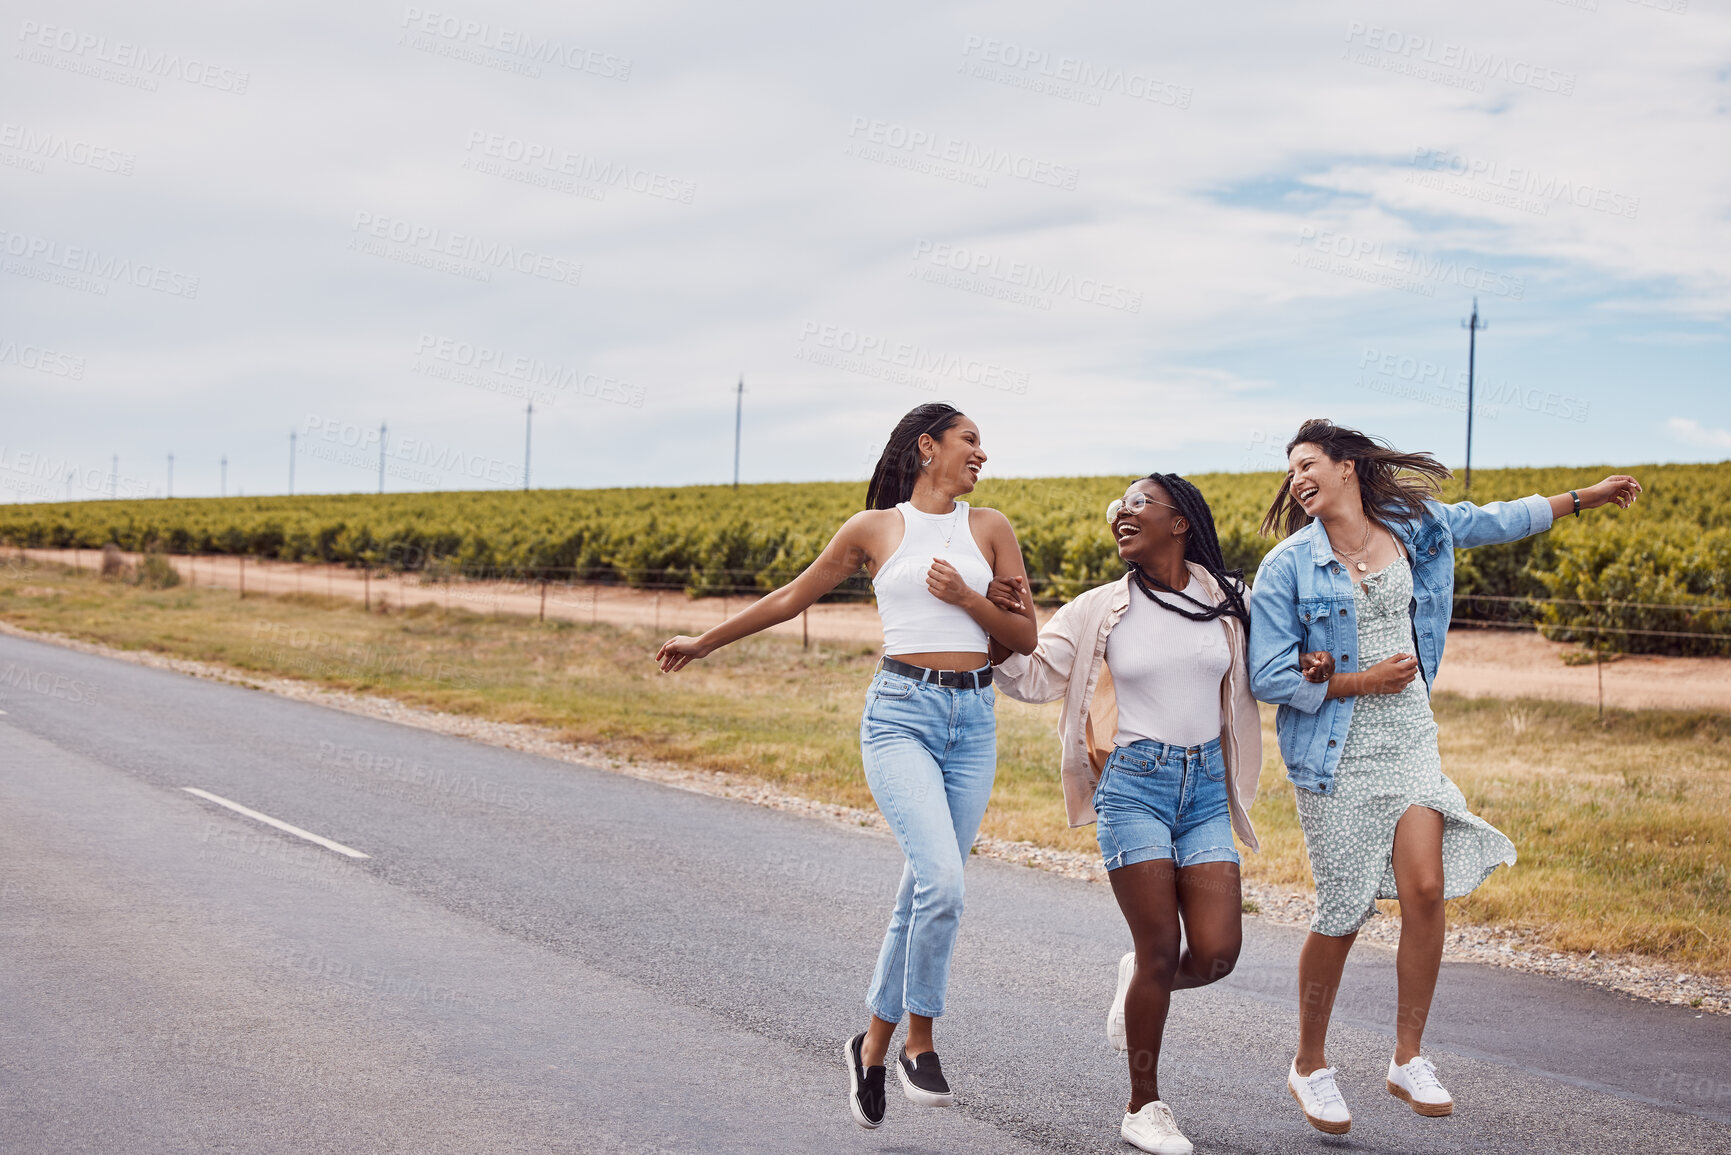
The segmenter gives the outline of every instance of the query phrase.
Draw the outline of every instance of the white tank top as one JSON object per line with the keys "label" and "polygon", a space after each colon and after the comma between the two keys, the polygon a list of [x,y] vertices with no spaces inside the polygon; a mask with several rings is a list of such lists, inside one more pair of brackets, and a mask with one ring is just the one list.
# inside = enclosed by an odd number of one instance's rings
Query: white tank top
{"label": "white tank top", "polygon": [[927,652],[987,652],[987,632],[961,608],[941,601],[930,592],[926,579],[934,558],[948,560],[969,587],[984,595],[992,578],[992,571],[971,533],[969,504],[956,500],[954,511],[937,515],[922,513],[906,501],[895,506],[903,516],[904,532],[900,545],[878,570],[872,581],[884,630],[884,647],[886,656]]}
{"label": "white tank top", "polygon": [[[1121,747],[1146,738],[1183,746],[1201,745],[1222,735],[1221,684],[1232,662],[1225,626],[1219,619],[1198,623],[1156,605],[1132,583],[1129,608],[1108,636],[1105,658],[1116,689],[1118,721],[1114,744]],[[1193,575],[1184,593],[1205,603],[1210,599],[1201,583]],[[1194,606],[1156,592],[1161,601],[1194,610]]]}

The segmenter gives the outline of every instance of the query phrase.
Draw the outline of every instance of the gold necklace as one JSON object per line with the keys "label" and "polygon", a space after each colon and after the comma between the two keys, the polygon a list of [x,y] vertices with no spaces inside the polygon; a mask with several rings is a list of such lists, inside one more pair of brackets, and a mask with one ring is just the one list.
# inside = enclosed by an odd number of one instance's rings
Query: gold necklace
{"label": "gold necklace", "polygon": [[1367,564],[1361,559],[1368,548],[1371,524],[1367,517],[1365,534],[1358,551],[1350,551],[1335,545],[1330,538],[1331,550],[1339,556],[1345,554],[1345,559],[1355,565],[1357,570],[1362,573],[1367,571]]}

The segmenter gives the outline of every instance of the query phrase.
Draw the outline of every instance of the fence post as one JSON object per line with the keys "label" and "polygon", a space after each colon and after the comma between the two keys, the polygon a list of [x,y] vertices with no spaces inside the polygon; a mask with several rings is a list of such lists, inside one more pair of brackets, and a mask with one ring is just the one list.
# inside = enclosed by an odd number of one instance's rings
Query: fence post
{"label": "fence post", "polygon": [[598,597],[599,585],[591,585],[591,625],[595,624],[597,620],[598,610]]}
{"label": "fence post", "polygon": [[809,610],[804,610],[801,615],[802,625],[802,648],[809,649],[809,633],[808,620]]}
{"label": "fence post", "polygon": [[237,555],[239,598],[244,600],[245,596],[244,571],[244,555]]}
{"label": "fence post", "polygon": [[543,577],[540,584],[540,603],[539,616],[538,620],[544,622],[545,618],[545,606],[547,586],[548,584],[547,579]]}
{"label": "fence post", "polygon": [[364,606],[365,612],[370,612],[370,568],[363,567]]}

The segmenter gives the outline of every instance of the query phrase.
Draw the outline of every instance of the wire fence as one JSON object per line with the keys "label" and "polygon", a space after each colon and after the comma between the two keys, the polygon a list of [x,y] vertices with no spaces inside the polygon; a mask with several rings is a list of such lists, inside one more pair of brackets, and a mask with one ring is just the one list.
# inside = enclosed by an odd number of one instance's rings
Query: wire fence
{"label": "wire fence", "polygon": [[[1687,650],[1731,657],[1731,604],[1547,597],[1456,592],[1451,627],[1533,630],[1552,640],[1578,643],[1600,655]],[[767,594],[805,568],[778,569],[709,567],[698,569],[667,566],[508,566],[460,563],[454,559],[433,559],[412,567],[401,563],[423,559],[402,557],[368,567],[339,562],[318,563],[373,582],[386,577],[421,585],[484,584],[529,593],[592,587],[623,588],[654,593],[676,592],[694,597],[751,598]],[[1036,602],[1049,608],[1061,604],[1060,589],[1074,593],[1112,579],[1109,575],[1069,578],[1050,574],[1035,585]],[[873,602],[871,581],[862,569],[844,575],[824,602]],[[233,561],[243,570],[247,564],[289,566],[305,563],[240,554],[198,555],[197,562]],[[1681,621],[1630,622],[1629,615],[1677,615]],[[81,554],[102,555],[102,550],[64,549],[81,565]],[[1500,608],[1501,615],[1486,618],[1476,609],[1480,604]],[[1639,647],[1628,644],[1637,639],[1655,640]]]}

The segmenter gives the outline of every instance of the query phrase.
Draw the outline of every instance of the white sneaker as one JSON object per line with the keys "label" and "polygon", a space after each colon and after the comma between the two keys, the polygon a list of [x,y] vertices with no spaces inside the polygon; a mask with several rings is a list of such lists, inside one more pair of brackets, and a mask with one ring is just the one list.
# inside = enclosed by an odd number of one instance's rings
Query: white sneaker
{"label": "white sneaker", "polygon": [[1136,1113],[1126,1113],[1121,1126],[1121,1138],[1143,1151],[1159,1155],[1192,1155],[1194,1145],[1180,1133],[1170,1108],[1163,1102],[1156,1100],[1146,1104]]}
{"label": "white sneaker", "polygon": [[1438,1117],[1450,1115],[1453,1109],[1452,1099],[1436,1077],[1436,1068],[1426,1057],[1416,1056],[1406,1065],[1397,1065],[1391,1057],[1386,1086],[1390,1093],[1410,1104],[1415,1112],[1428,1117]]}
{"label": "white sneaker", "polygon": [[1126,1004],[1128,988],[1135,969],[1135,956],[1133,951],[1125,954],[1120,959],[1116,992],[1107,1020],[1107,1037],[1112,1048],[1121,1052],[1127,1051]]}
{"label": "white sneaker", "polygon": [[1295,1059],[1289,1070],[1288,1087],[1292,1096],[1299,1104],[1308,1122],[1318,1130],[1331,1134],[1344,1134],[1351,1128],[1351,1117],[1335,1081],[1336,1070],[1331,1067],[1317,1069],[1308,1076],[1298,1075]]}

